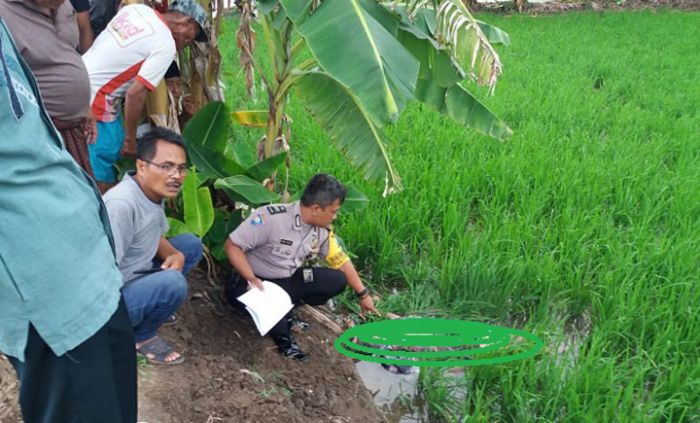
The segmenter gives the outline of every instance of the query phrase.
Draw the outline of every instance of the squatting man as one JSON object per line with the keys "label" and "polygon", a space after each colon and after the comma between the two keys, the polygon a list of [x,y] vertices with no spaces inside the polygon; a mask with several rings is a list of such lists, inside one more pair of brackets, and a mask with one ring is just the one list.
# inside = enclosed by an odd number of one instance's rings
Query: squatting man
{"label": "squatting man", "polygon": [[108,212],[114,238],[116,260],[124,282],[122,293],[134,332],[137,351],[146,357],[151,363],[171,365],[181,363],[185,358],[173,350],[172,346],[157,334],[162,325],[173,321],[175,312],[187,297],[186,275],[197,265],[202,256],[202,242],[193,234],[181,234],[168,239],[165,235],[169,229],[164,210],[164,199],[178,196],[187,172],[185,145],[181,137],[168,129],[157,127],[138,140],[136,170],[125,173],[122,181],[104,195],[104,201]]}
{"label": "squatting man", "polygon": [[[346,285],[350,285],[358,298],[362,313],[371,312],[378,314],[372,299],[349,258],[337,240],[331,225],[346,198],[346,189],[332,176],[325,174],[314,175],[305,188],[300,200],[289,204],[274,204],[258,208],[230,234],[224,245],[225,252],[234,269],[232,276],[225,286],[225,297],[230,305],[241,308],[242,304],[236,299],[248,289],[263,289],[262,279],[277,284],[287,292],[295,306],[302,304],[320,305],[342,292]],[[291,334],[291,327],[295,320],[290,312],[269,332],[282,355],[305,361],[306,355],[300,348]],[[320,256],[329,267],[318,267],[313,264]]]}

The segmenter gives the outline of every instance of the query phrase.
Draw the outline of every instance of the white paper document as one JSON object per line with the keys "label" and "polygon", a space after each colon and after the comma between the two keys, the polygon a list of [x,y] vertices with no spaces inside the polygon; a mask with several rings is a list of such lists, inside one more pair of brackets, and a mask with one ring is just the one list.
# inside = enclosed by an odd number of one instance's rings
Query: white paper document
{"label": "white paper document", "polygon": [[264,291],[254,288],[249,290],[237,299],[247,306],[245,307],[251,315],[259,332],[263,337],[273,327],[292,309],[293,305],[290,297],[280,286],[268,281],[263,281]]}

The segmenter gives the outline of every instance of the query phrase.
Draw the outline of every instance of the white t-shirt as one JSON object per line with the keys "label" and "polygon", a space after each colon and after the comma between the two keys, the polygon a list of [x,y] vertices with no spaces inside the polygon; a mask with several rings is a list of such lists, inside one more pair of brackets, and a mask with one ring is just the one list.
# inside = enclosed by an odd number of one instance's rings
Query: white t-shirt
{"label": "white t-shirt", "polygon": [[90,76],[91,92],[91,105],[93,114],[98,121],[107,122],[114,121],[118,116],[122,100],[135,78],[153,92],[176,56],[176,47],[171,32],[160,14],[146,5],[136,4],[122,7],[82,58]]}

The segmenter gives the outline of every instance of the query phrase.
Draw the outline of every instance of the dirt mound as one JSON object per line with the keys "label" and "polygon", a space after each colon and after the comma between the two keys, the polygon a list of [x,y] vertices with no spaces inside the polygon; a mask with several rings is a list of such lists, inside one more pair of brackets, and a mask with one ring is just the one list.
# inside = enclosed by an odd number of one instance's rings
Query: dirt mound
{"label": "dirt mound", "polygon": [[[351,361],[337,353],[332,346],[335,336],[323,326],[311,320],[312,327],[308,331],[296,335],[298,342],[311,359],[304,364],[280,357],[270,339],[260,337],[245,317],[222,307],[218,301],[215,288],[211,287],[197,270],[190,279],[190,298],[178,313],[180,320],[178,324],[163,329],[161,333],[187,357],[182,365],[170,367],[143,365],[139,366],[139,420],[150,423],[279,422],[383,422],[384,418],[374,405],[368,392],[359,380]],[[16,405],[17,384],[8,361],[2,360],[0,364],[0,422],[20,421]]]}

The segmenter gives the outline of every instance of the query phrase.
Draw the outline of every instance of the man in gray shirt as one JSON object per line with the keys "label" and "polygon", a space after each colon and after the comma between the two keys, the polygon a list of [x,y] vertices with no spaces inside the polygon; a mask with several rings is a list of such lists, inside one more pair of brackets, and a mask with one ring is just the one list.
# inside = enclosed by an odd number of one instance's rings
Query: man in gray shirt
{"label": "man in gray shirt", "polygon": [[185,299],[187,292],[186,274],[197,265],[202,255],[202,243],[194,234],[182,234],[169,239],[165,238],[168,226],[163,207],[163,199],[177,196],[187,173],[185,148],[181,137],[172,131],[162,128],[156,128],[139,139],[137,147],[136,171],[125,174],[123,180],[103,196],[114,236],[117,263],[124,280],[122,292],[134,331],[137,350],[151,362],[157,364],[177,364],[184,361],[184,357],[174,351],[171,345],[157,335],[160,326],[168,321]]}

